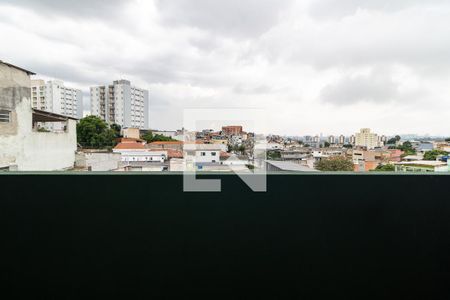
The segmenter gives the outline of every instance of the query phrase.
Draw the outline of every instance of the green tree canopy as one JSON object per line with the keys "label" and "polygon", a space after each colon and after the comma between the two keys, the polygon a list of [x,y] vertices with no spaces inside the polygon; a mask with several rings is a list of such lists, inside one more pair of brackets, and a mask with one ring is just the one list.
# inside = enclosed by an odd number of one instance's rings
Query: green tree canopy
{"label": "green tree canopy", "polygon": [[111,128],[114,132],[116,138],[118,138],[122,137],[121,134],[121,129],[122,129],[120,125],[117,124],[113,124],[112,123]]}
{"label": "green tree canopy", "polygon": [[394,172],[395,170],[395,166],[391,164],[386,164],[388,165],[382,165],[376,166],[378,167],[374,170],[372,171],[379,172]]}
{"label": "green tree canopy", "polygon": [[401,140],[401,137],[398,135],[396,135],[396,136],[392,138],[387,141],[387,144],[395,144]]}
{"label": "green tree canopy", "polygon": [[412,143],[409,141],[407,141],[403,143],[404,144],[396,148],[404,152],[403,157],[411,155],[415,155],[416,153],[416,152],[412,146]]}
{"label": "green tree canopy", "polygon": [[280,151],[269,150],[268,152],[267,150],[267,158],[270,160],[279,160],[281,159],[281,155]]}
{"label": "green tree canopy", "polygon": [[155,135],[150,131],[148,132],[142,136],[142,139],[146,141],[148,143],[157,142],[161,142],[176,141],[170,137],[165,137],[167,136],[157,134]]}
{"label": "green tree canopy", "polygon": [[388,140],[387,143],[388,144],[393,145],[391,144],[396,144],[397,140],[394,138],[392,138]]}
{"label": "green tree canopy", "polygon": [[433,151],[429,151],[425,152],[424,156],[424,160],[431,161],[436,161],[439,156],[444,156],[448,155],[448,153],[444,151],[438,150],[431,150]]}
{"label": "green tree canopy", "polygon": [[353,162],[349,159],[348,159],[344,157],[339,156],[335,157],[332,157],[325,159],[320,160],[322,161],[317,162],[315,166],[317,170],[321,171],[336,172],[351,172],[355,169],[354,168]]}
{"label": "green tree canopy", "polygon": [[85,148],[102,149],[112,147],[117,143],[115,142],[116,136],[116,132],[108,126],[108,124],[100,118],[96,116],[88,116],[88,117],[81,119],[77,126],[77,140],[80,145]]}

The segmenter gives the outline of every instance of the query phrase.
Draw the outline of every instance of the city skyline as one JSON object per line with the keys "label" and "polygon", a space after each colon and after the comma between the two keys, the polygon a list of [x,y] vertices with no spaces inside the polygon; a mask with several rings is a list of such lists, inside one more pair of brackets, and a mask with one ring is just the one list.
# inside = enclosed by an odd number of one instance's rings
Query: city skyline
{"label": "city skyline", "polygon": [[77,5],[59,1],[7,1],[0,2],[0,33],[7,41],[0,50],[1,60],[21,65],[38,73],[37,78],[62,80],[69,86],[83,90],[85,107],[89,107],[89,87],[126,79],[149,91],[149,119],[151,128],[174,130],[182,127],[183,108],[247,107],[266,109],[269,113],[266,132],[283,135],[314,135],[321,132],[328,135],[353,134],[361,128],[371,128],[379,134],[392,135],[412,132],[419,135],[448,136],[450,132],[443,126],[450,111],[448,77],[450,63],[447,58],[450,46],[441,36],[448,36],[450,4],[440,0],[426,1],[366,1],[362,3],[348,0],[292,1],[230,1],[211,4],[205,0],[195,2],[183,0],[169,1],[79,1]]}

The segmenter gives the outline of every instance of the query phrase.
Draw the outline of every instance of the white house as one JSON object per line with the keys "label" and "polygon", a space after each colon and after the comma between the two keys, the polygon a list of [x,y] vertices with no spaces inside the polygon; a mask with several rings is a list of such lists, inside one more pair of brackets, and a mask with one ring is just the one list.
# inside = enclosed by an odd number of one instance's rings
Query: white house
{"label": "white house", "polygon": [[188,158],[192,160],[197,164],[208,163],[220,163],[220,155],[223,150],[222,145],[218,144],[185,144],[183,149],[185,153],[184,157]]}

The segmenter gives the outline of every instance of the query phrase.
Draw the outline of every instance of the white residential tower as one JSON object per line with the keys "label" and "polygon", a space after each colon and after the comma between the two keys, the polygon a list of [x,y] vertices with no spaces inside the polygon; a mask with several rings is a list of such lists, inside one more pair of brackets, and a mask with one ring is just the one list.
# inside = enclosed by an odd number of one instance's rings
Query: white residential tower
{"label": "white residential tower", "polygon": [[113,84],[108,86],[103,86],[91,87],[90,91],[91,101],[91,114],[97,116],[98,116],[110,124],[117,124],[124,128],[131,128],[148,129],[148,107],[149,95],[148,91],[132,86],[130,81],[124,80],[113,81]]}
{"label": "white residential tower", "polygon": [[69,117],[80,119],[83,117],[83,102],[82,91],[74,88],[66,87],[63,82],[58,80],[45,82],[44,80],[31,80],[31,103],[33,108],[62,115]]}

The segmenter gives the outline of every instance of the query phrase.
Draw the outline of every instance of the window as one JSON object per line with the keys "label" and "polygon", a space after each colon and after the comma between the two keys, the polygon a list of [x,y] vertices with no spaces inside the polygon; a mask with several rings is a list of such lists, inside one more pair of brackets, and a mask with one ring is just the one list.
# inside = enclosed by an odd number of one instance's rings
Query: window
{"label": "window", "polygon": [[212,152],[211,155],[212,156],[216,156],[217,153],[216,152]]}
{"label": "window", "polygon": [[0,123],[9,123],[10,121],[10,111],[6,110],[0,110]]}
{"label": "window", "polygon": [[201,152],[201,156],[206,156],[206,152]]}

